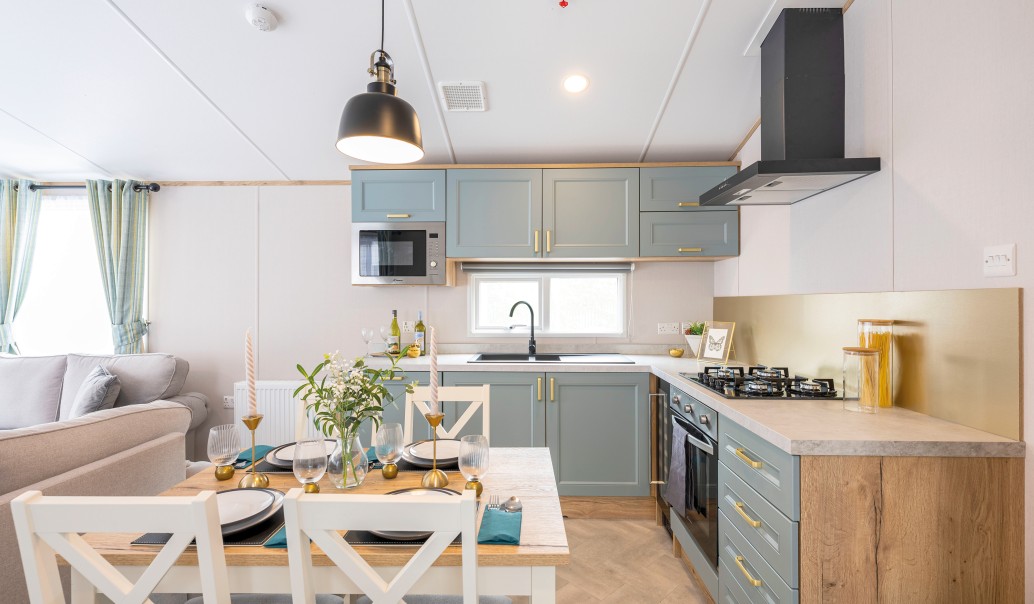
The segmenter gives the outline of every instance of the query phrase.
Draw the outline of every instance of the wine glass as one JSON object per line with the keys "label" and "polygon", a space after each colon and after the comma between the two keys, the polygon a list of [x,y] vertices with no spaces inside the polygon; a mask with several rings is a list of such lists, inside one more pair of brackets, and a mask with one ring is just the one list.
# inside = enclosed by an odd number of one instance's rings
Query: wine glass
{"label": "wine glass", "polygon": [[475,490],[477,497],[481,496],[483,489],[481,480],[488,471],[489,463],[489,448],[488,439],[482,435],[468,435],[461,438],[460,443],[458,463],[460,471],[467,480],[465,490]]}
{"label": "wine glass", "polygon": [[216,466],[215,475],[218,480],[227,480],[234,475],[234,464],[240,453],[241,447],[239,430],[235,424],[226,424],[213,427],[210,429],[207,447],[208,458]]}
{"label": "wine glass", "polygon": [[370,351],[370,345],[374,337],[374,333],[372,328],[363,327],[361,330],[361,336],[366,346],[365,354],[366,358],[371,356]]}
{"label": "wine glass", "polygon": [[377,458],[383,464],[382,475],[387,479],[394,479],[398,473],[397,461],[401,458],[404,445],[403,432],[402,426],[397,423],[382,424],[376,435],[374,444]]}
{"label": "wine glass", "polygon": [[387,356],[389,350],[391,335],[392,337],[390,326],[381,325],[379,329],[380,334],[384,344],[384,351]]}
{"label": "wine glass", "polygon": [[294,476],[303,484],[305,493],[319,493],[319,488],[318,482],[326,472],[328,462],[325,441],[320,439],[303,441],[295,444],[293,467]]}

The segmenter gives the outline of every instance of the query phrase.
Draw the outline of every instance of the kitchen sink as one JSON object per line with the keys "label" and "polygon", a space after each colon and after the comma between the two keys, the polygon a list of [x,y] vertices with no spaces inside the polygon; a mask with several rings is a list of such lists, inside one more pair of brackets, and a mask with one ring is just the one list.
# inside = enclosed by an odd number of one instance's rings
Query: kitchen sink
{"label": "kitchen sink", "polygon": [[631,364],[635,362],[622,355],[610,354],[549,354],[505,353],[479,353],[469,360],[468,363],[536,363],[543,362],[547,363],[594,364]]}

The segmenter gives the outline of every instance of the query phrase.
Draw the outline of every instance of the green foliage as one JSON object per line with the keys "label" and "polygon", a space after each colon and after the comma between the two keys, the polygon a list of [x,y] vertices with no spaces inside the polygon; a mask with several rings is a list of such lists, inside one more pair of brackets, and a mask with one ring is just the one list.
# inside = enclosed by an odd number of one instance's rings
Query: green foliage
{"label": "green foliage", "polygon": [[702,335],[704,330],[705,325],[704,322],[691,322],[685,330],[685,335]]}

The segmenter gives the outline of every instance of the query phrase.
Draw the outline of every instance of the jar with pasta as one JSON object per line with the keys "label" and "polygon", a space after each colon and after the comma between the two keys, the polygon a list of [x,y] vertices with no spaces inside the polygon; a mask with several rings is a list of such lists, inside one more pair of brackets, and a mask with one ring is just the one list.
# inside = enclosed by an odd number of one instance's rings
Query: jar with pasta
{"label": "jar with pasta", "polygon": [[892,353],[893,321],[884,319],[859,319],[858,326],[859,346],[878,350],[880,354],[878,372],[878,405],[885,408],[893,406],[892,389]]}
{"label": "jar with pasta", "polygon": [[880,353],[877,349],[862,347],[844,347],[843,352],[843,406],[845,410],[866,413],[876,413],[878,406],[878,394],[879,390],[878,371]]}

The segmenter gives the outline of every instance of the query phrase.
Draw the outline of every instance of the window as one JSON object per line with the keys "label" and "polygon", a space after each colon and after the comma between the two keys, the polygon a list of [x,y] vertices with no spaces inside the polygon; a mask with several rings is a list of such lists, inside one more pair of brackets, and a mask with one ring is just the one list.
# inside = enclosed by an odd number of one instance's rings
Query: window
{"label": "window", "polygon": [[43,196],[32,267],[25,296],[14,326],[14,334],[22,355],[47,355],[73,352],[111,354],[113,350],[110,322],[97,257],[89,208],[85,196],[63,197]]}
{"label": "window", "polygon": [[526,337],[530,317],[527,308],[521,305],[510,318],[510,309],[516,301],[525,301],[534,308],[536,335],[561,336],[607,336],[620,337],[626,335],[626,272],[588,271],[512,272],[500,269],[494,272],[477,272],[471,275],[470,288],[470,334],[475,335],[516,335]]}

